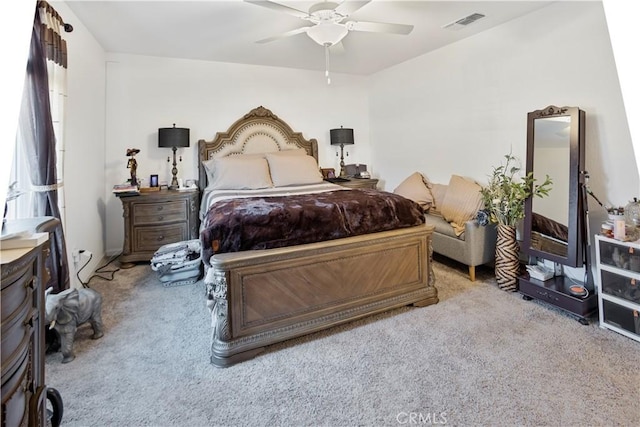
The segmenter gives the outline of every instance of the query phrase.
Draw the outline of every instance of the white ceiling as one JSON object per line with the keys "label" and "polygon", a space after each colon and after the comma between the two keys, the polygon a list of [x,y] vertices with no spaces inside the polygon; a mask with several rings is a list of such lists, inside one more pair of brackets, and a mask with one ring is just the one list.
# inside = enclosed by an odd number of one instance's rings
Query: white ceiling
{"label": "white ceiling", "polygon": [[[176,1],[85,1],[68,0],[67,4],[107,52],[272,66],[325,71],[324,48],[313,41],[304,33],[262,44],[256,41],[295,29],[310,23],[294,16],[239,0]],[[351,15],[347,20],[400,23],[414,25],[413,32],[403,35],[351,31],[343,40],[343,52],[333,52],[330,57],[330,68],[332,72],[368,75],[488,29],[548,5],[552,1],[490,1],[372,0]],[[459,30],[443,29],[445,25],[476,12],[484,14],[485,18]],[[278,3],[297,9],[306,11],[318,1],[283,1]]]}

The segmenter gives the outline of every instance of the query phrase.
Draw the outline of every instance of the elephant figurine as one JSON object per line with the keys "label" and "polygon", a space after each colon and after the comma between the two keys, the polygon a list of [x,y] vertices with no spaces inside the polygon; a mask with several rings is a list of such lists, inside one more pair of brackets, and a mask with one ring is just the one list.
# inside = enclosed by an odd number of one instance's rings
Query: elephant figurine
{"label": "elephant figurine", "polygon": [[97,339],[103,336],[103,327],[101,315],[102,297],[98,292],[90,288],[74,289],[69,289],[57,294],[51,294],[52,288],[45,290],[45,322],[60,335],[60,347],[63,357],[62,363],[71,362],[75,357],[73,350],[74,339],[77,327],[86,322],[90,323],[93,329],[93,339]]}

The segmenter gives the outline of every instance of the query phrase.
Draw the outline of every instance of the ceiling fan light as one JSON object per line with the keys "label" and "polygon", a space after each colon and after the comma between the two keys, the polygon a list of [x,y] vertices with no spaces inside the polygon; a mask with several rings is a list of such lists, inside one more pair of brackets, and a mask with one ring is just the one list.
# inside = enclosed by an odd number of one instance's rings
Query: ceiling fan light
{"label": "ceiling fan light", "polygon": [[343,25],[331,22],[332,23],[321,23],[310,28],[307,31],[308,36],[317,43],[323,46],[327,45],[331,46],[341,41],[348,33],[348,29]]}

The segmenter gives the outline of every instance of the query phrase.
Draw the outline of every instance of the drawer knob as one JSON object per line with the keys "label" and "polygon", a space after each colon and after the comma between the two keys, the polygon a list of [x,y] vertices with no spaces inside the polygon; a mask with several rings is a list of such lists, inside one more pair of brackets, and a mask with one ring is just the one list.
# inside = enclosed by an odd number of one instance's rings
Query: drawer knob
{"label": "drawer knob", "polygon": [[24,321],[24,326],[33,327],[34,323],[34,319],[33,316]]}
{"label": "drawer knob", "polygon": [[163,236],[159,236],[157,240],[160,241],[164,240],[165,237]]}
{"label": "drawer knob", "polygon": [[157,210],[160,211],[164,210],[163,209],[163,207],[164,206],[161,205],[157,206]]}
{"label": "drawer knob", "polygon": [[159,216],[158,219],[158,221],[162,221],[164,218],[164,216]]}

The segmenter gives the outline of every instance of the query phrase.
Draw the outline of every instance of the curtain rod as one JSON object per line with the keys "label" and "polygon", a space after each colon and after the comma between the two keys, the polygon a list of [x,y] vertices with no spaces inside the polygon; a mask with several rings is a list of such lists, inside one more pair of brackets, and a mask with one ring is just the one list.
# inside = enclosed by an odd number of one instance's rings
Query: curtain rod
{"label": "curtain rod", "polygon": [[39,0],[37,6],[39,8],[43,8],[47,9],[50,14],[56,18],[61,22],[65,32],[72,32],[74,27],[70,24],[65,22],[64,20],[58,12],[47,2],[43,0]]}

